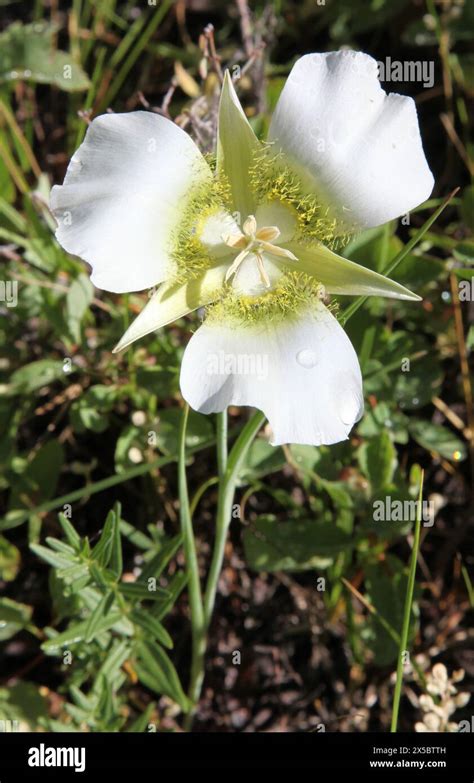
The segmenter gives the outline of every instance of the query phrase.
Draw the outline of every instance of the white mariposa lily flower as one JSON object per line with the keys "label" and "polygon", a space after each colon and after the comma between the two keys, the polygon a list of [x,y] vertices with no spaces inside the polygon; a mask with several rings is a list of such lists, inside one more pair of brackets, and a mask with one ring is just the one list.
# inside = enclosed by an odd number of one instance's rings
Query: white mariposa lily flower
{"label": "white mariposa lily flower", "polygon": [[191,338],[184,355],[181,371],[181,393],[194,409],[206,413],[223,411],[229,404],[255,406],[267,414],[273,433],[272,443],[331,444],[345,439],[363,411],[362,381],[357,357],[350,341],[323,299],[326,294],[377,295],[408,300],[420,299],[401,285],[346,259],[334,252],[355,232],[384,223],[411,210],[430,196],[434,181],[423,152],[413,99],[384,92],[379,86],[376,62],[367,54],[345,51],[302,56],[293,67],[275,110],[267,143],[258,141],[243,112],[227,72],[220,103],[215,172],[187,134],[169,120],[148,112],[102,115],[92,122],[84,141],[71,160],[63,186],[53,187],[51,205],[58,222],[57,238],[66,250],[85,259],[92,267],[92,283],[111,292],[132,292],[161,284],[114,350],[123,350],[135,340],[205,305],[207,318]]}

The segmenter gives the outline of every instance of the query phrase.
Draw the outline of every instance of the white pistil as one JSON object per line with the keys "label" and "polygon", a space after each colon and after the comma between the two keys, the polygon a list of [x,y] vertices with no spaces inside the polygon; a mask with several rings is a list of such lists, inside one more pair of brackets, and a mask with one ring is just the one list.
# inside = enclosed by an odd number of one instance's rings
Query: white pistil
{"label": "white pistil", "polygon": [[243,223],[242,232],[234,234],[226,234],[222,236],[223,241],[231,248],[241,250],[227,271],[225,278],[226,282],[236,273],[243,262],[250,254],[254,254],[262,283],[268,288],[272,286],[264,265],[263,252],[297,261],[297,257],[290,251],[272,243],[280,236],[280,231],[277,226],[268,226],[257,229],[257,223],[254,215],[249,215]]}

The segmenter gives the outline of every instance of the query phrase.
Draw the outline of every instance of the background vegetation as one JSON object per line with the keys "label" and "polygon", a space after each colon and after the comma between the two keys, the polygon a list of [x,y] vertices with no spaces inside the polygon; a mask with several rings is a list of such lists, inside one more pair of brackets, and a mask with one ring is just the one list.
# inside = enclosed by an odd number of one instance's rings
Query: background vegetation
{"label": "background vegetation", "polygon": [[[400,728],[410,730],[426,719],[426,693],[432,693],[445,730],[471,717],[466,696],[453,703],[443,675],[465,669],[464,692],[474,668],[468,618],[474,598],[470,580],[474,423],[470,367],[474,338],[472,302],[459,301],[459,282],[472,280],[474,257],[473,149],[469,134],[469,101],[473,95],[474,5],[460,0],[314,0],[244,3],[215,0],[45,1],[0,0],[0,280],[18,283],[18,306],[0,302],[0,481],[2,518],[0,524],[0,717],[32,730],[176,730],[182,725],[190,652],[188,608],[178,516],[176,469],[180,359],[197,315],[150,336],[119,357],[110,352],[147,295],[113,295],[92,289],[85,264],[59,248],[47,204],[50,184],[59,183],[92,115],[147,107],[175,118],[206,149],[211,149],[219,83],[213,41],[224,66],[240,66],[239,93],[257,133],[263,133],[292,62],[303,53],[353,46],[379,59],[434,61],[436,82],[429,89],[418,83],[386,84],[387,89],[412,95],[417,102],[426,153],[437,183],[431,200],[402,221],[362,234],[345,250],[349,258],[382,270],[455,186],[462,188],[398,269],[395,277],[424,297],[421,305],[375,300],[363,304],[347,325],[363,368],[367,412],[347,442],[333,447],[269,447],[263,435],[254,443],[241,476],[240,509],[232,525],[213,626],[203,698],[195,725],[200,730],[248,731],[267,730],[388,730],[413,522],[373,521],[373,502],[379,498],[415,499],[422,467],[425,471],[424,495],[436,511],[434,525],[423,527],[410,641],[413,651],[401,705]],[[191,413],[188,430],[189,478],[201,563],[207,564],[216,504],[213,418]],[[230,409],[230,436],[239,431],[249,411]]]}

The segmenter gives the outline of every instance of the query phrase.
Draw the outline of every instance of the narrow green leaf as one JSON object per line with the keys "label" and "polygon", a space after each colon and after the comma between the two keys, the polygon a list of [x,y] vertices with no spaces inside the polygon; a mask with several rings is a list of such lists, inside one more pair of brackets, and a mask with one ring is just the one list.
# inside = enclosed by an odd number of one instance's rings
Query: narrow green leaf
{"label": "narrow green leaf", "polygon": [[64,554],[67,556],[74,557],[75,553],[72,547],[64,542],[60,540],[56,539],[52,537],[46,537],[45,541],[51,549]]}
{"label": "narrow green leaf", "polygon": [[135,546],[140,549],[147,551],[149,551],[153,548],[154,544],[152,539],[141,531],[137,530],[134,526],[121,519],[119,523],[120,532]]}
{"label": "narrow green leaf", "polygon": [[97,561],[103,566],[107,566],[111,558],[114,535],[114,527],[116,524],[116,515],[114,510],[110,510],[108,514],[100,538],[98,542],[92,551],[92,558]]}
{"label": "narrow green leaf", "polygon": [[162,601],[156,603],[152,608],[153,616],[160,620],[167,615],[177,600],[187,583],[188,577],[185,572],[178,572],[173,577],[166,587],[169,592],[169,597]]}
{"label": "narrow green leaf", "polygon": [[21,630],[29,625],[32,615],[32,607],[15,601],[3,596],[0,600],[0,640],[6,640]]}
{"label": "narrow green leaf", "polygon": [[141,682],[157,694],[164,694],[175,700],[185,713],[189,708],[189,702],[183,691],[176,669],[168,656],[160,647],[152,642],[140,642],[137,647],[137,654],[136,671]]}
{"label": "narrow green leaf", "polygon": [[[86,632],[89,620],[71,625],[66,631],[52,637],[42,644],[42,649],[47,653],[54,653],[64,647],[81,642],[85,640]],[[109,614],[101,619],[96,629],[95,635],[110,629],[121,620],[121,614],[117,612]]]}
{"label": "narrow green leaf", "polygon": [[91,642],[96,635],[100,632],[101,624],[105,618],[106,618],[110,611],[114,602],[114,595],[112,592],[103,596],[90,616],[88,620],[85,632],[85,642],[87,643]]}
{"label": "narrow green leaf", "polygon": [[403,681],[404,667],[404,663],[408,649],[409,636],[412,614],[413,602],[418,555],[420,546],[421,532],[422,503],[424,479],[424,474],[422,471],[419,487],[417,514],[412,550],[409,569],[408,580],[403,613],[403,623],[400,636],[396,681],[395,686],[392,713],[391,732],[396,733],[397,729],[400,700]]}
{"label": "narrow green leaf", "polygon": [[161,548],[160,551],[147,562],[141,573],[140,578],[141,582],[146,582],[148,578],[153,577],[158,579],[169,562],[174,556],[182,544],[182,535],[180,534],[167,541]]}
{"label": "narrow green leaf", "polygon": [[112,680],[116,673],[130,654],[130,641],[122,639],[123,640],[116,641],[99,670],[97,680],[101,677],[105,677],[108,681]]}
{"label": "narrow green leaf", "polygon": [[143,713],[130,725],[127,731],[131,733],[141,733],[146,731],[150,722],[150,719],[153,713],[156,708],[156,702],[150,702]]}
{"label": "narrow green leaf", "polygon": [[140,582],[127,583],[123,582],[119,584],[119,591],[125,598],[139,600],[157,600],[169,597],[168,591],[160,587],[156,586],[156,589],[149,590],[147,585]]}
{"label": "narrow green leaf", "polygon": [[80,546],[80,537],[71,523],[62,512],[58,515],[58,519],[64,533],[69,543],[74,549]]}
{"label": "narrow green leaf", "polygon": [[141,628],[154,639],[160,642],[164,646],[169,649],[173,649],[173,642],[169,634],[160,622],[150,614],[140,609],[134,609],[130,617],[131,621]]}
{"label": "narrow green leaf", "polygon": [[57,568],[69,568],[74,562],[73,556],[67,556],[56,553],[41,545],[35,544],[31,544],[30,547],[33,552],[39,557],[44,560],[49,564]]}
{"label": "narrow green leaf", "polygon": [[[161,0],[159,7],[151,8],[152,14],[148,19],[142,32],[141,24],[138,31],[142,33],[131,47],[126,57],[121,65],[115,69],[116,73],[108,89],[96,111],[100,113],[113,103],[114,99],[119,92],[130,71],[148,44],[152,36],[159,25],[174,3],[174,0]],[[117,67],[120,62],[117,56]]]}
{"label": "narrow green leaf", "polygon": [[109,567],[112,572],[118,579],[120,576],[123,568],[122,547],[120,531],[120,526],[121,506],[117,502],[114,508],[115,514],[113,525],[111,551]]}
{"label": "narrow green leaf", "polygon": [[84,694],[77,685],[71,684],[70,690],[71,696],[76,705],[85,711],[90,712],[93,708],[93,700],[89,697]]}
{"label": "narrow green leaf", "polygon": [[97,712],[100,717],[101,722],[106,725],[113,719],[115,712],[113,691],[111,682],[103,674],[99,673],[97,680],[100,685],[100,696],[97,708]]}
{"label": "narrow green leaf", "polygon": [[92,577],[95,582],[100,588],[107,589],[114,585],[116,581],[115,577],[113,573],[103,568],[95,562],[92,562],[89,567],[90,573]]}

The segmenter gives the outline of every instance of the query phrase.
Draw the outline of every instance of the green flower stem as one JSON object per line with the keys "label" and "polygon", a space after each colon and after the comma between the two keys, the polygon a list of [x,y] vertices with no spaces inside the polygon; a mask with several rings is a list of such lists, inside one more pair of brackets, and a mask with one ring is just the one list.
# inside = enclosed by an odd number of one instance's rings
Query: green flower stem
{"label": "green flower stem", "polygon": [[227,410],[217,414],[217,458],[219,479],[222,479],[225,473],[227,466],[227,438],[228,434],[227,419]]}
{"label": "green flower stem", "polygon": [[201,499],[209,487],[210,487],[218,483],[218,477],[212,476],[207,480],[201,484],[201,485],[195,493],[192,500],[190,504],[190,514],[191,518],[193,517],[197,507]]}
{"label": "green flower stem", "polygon": [[397,671],[392,713],[391,732],[396,733],[397,729],[399,709],[403,679],[403,674],[404,656],[407,650],[413,599],[418,554],[420,542],[422,510],[422,496],[424,475],[422,471],[420,482],[414,538],[411,557],[406,596],[405,601],[403,622],[398,657]]}
{"label": "green flower stem", "polygon": [[220,481],[216,525],[216,534],[212,559],[204,597],[204,614],[207,629],[211,620],[214,607],[218,581],[222,567],[226,538],[232,515],[232,508],[236,486],[243,463],[249,448],[258,432],[265,421],[265,415],[257,410],[247,423],[240,434],[231,451],[225,472]]}
{"label": "green flower stem", "polygon": [[185,430],[187,414],[187,408],[180,433],[179,472],[179,485],[183,533],[188,544],[185,548],[187,567],[190,580],[189,584],[191,613],[191,619],[193,626],[193,651],[190,684],[188,694],[192,707],[184,722],[184,730],[190,730],[203,683],[207,637],[214,607],[219,576],[222,568],[228,528],[231,520],[232,508],[236,486],[243,463],[249,448],[265,420],[264,414],[257,411],[244,427],[236,441],[227,460],[227,418],[226,413],[219,414],[217,426],[217,444],[219,475],[219,489],[214,548],[203,603],[200,591],[197,590],[198,575],[193,532],[188,502],[185,467]]}
{"label": "green flower stem", "polygon": [[[179,436],[178,463],[178,484],[180,504],[180,518],[188,579],[188,585],[192,633],[192,657],[189,696],[193,709],[201,690],[204,668],[204,658],[206,646],[206,632],[196,547],[190,511],[186,472],[186,454],[185,441],[189,407],[186,403],[182,415]],[[192,720],[192,712],[188,714],[187,719]]]}

